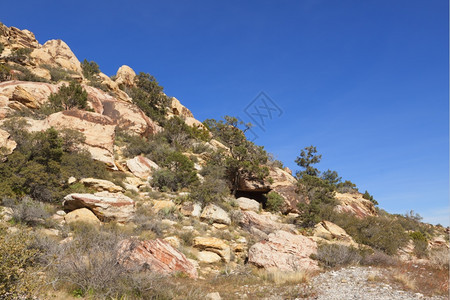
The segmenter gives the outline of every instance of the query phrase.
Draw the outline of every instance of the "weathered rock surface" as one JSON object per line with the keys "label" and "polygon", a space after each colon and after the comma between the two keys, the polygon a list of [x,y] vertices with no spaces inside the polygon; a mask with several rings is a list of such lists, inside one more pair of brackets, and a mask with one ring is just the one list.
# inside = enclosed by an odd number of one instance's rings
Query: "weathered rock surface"
{"label": "weathered rock surface", "polygon": [[231,224],[231,220],[227,212],[225,211],[221,208],[213,204],[209,204],[204,208],[200,217],[203,219],[222,224],[226,224],[227,225]]}
{"label": "weathered rock surface", "polygon": [[127,222],[132,218],[135,211],[135,204],[133,200],[126,196],[120,193],[99,192],[94,194],[81,194],[75,193],[65,196],[63,204],[64,209],[70,211],[81,208],[90,208],[98,218],[103,221],[107,221],[114,220],[118,222]]}
{"label": "weathered rock surface", "polygon": [[269,176],[273,179],[273,183],[270,185],[271,189],[281,195],[284,199],[284,204],[282,208],[282,213],[288,213],[292,212],[294,213],[298,213],[298,203],[305,202],[304,197],[297,192],[297,178],[293,177],[291,173],[285,170],[276,167],[268,169],[270,170]]}
{"label": "weathered rock surface", "polygon": [[184,202],[181,207],[180,210],[181,213],[186,216],[199,217],[200,217],[202,211],[201,206],[199,203],[188,202]]}
{"label": "weathered rock surface", "polygon": [[283,230],[291,232],[295,232],[295,226],[291,224],[287,224],[283,223],[277,221],[277,218],[273,215],[269,213],[262,215],[257,213],[253,211],[242,211],[242,216],[240,220],[240,225],[247,230],[250,230],[256,228],[267,234],[272,232],[276,230]]}
{"label": "weathered rock surface", "polygon": [[118,186],[111,182],[107,180],[98,179],[94,178],[85,178],[79,181],[86,186],[94,189],[99,192],[103,191],[107,191],[112,193],[116,193],[124,191],[122,187]]}
{"label": "weathered rock surface", "polygon": [[176,272],[181,272],[186,274],[193,279],[198,277],[197,268],[189,261],[184,254],[174,248],[167,242],[160,239],[155,240],[142,241],[130,240],[125,240],[119,243],[119,254],[118,259],[119,263],[130,269],[136,269],[134,268],[144,269],[148,268],[152,271],[167,275]]}
{"label": "weathered rock surface", "polygon": [[231,256],[230,246],[226,244],[223,240],[217,238],[211,237],[195,237],[193,241],[193,247],[204,251],[207,251],[215,253],[221,257],[223,261],[228,262],[230,261],[230,254]]}
{"label": "weathered rock surface", "polygon": [[154,168],[155,169],[159,169],[159,167],[156,163],[145,157],[141,156],[137,156],[132,159],[126,160],[126,164],[129,170],[137,177],[147,180],[150,175],[152,174]]}
{"label": "weathered rock surface", "polygon": [[86,208],[81,208],[72,211],[63,216],[67,224],[72,224],[77,222],[81,222],[90,224],[95,225],[100,225],[101,223],[100,221],[92,211]]}
{"label": "weathered rock surface", "polygon": [[236,201],[239,206],[240,209],[242,210],[259,211],[260,205],[260,203],[252,199],[251,199],[244,197],[239,197]]}
{"label": "weathered rock surface", "polygon": [[313,236],[321,238],[330,241],[334,241],[345,245],[357,247],[358,244],[353,240],[351,236],[348,235],[344,229],[333,223],[328,221],[323,221],[315,225]]}
{"label": "weathered rock surface", "polygon": [[118,70],[116,74],[116,77],[115,82],[120,86],[132,87],[134,84],[134,80],[136,76],[136,74],[133,69],[126,65],[122,65]]}
{"label": "weathered rock surface", "polygon": [[370,216],[377,216],[377,213],[375,207],[372,202],[363,198],[361,194],[357,193],[336,193],[335,199],[336,197],[338,204],[335,209],[339,212],[348,213],[352,214],[359,218],[364,218]]}
{"label": "weathered rock surface", "polygon": [[17,144],[14,140],[10,139],[10,134],[6,131],[2,129],[0,129],[0,160],[2,156],[11,154],[14,150],[16,148]]}
{"label": "weathered rock surface", "polygon": [[0,24],[0,42],[7,48],[13,49],[26,48],[38,48],[39,44],[35,37],[35,35],[27,29],[21,30],[13,26],[9,27],[3,24]]}
{"label": "weathered rock surface", "polygon": [[85,148],[89,151],[93,158],[93,159],[101,161],[112,167],[115,167],[113,149],[114,144],[115,126],[110,118],[96,113],[79,110],[71,110],[55,113],[49,116],[44,120],[38,120],[26,119],[32,125],[28,128],[33,131],[42,131],[52,127],[59,130],[62,129],[67,128],[81,132],[85,135],[86,138],[84,144]]}
{"label": "weathered rock surface", "polygon": [[250,264],[267,269],[278,269],[284,271],[313,270],[318,270],[318,263],[310,258],[310,254],[317,254],[317,244],[307,237],[300,235],[295,235],[281,230],[273,233],[268,236],[268,239],[255,244],[249,249],[248,258]]}
{"label": "weathered rock surface", "polygon": [[183,105],[181,104],[179,100],[174,97],[171,98],[170,109],[170,113],[176,116],[178,116],[184,118],[192,118],[194,117],[191,111]]}
{"label": "weathered rock surface", "polygon": [[82,69],[81,65],[79,61],[75,55],[64,41],[60,40],[49,40],[43,45],[31,52],[30,56],[34,59],[35,63],[40,65],[44,64],[53,65],[69,70],[73,71],[80,75],[82,74]]}
{"label": "weathered rock surface", "polygon": [[201,251],[197,254],[197,258],[199,262],[209,264],[220,262],[222,259],[219,255],[213,252],[207,251]]}
{"label": "weathered rock surface", "polygon": [[155,212],[153,213],[157,213],[161,210],[165,209],[169,209],[175,206],[175,203],[169,200],[154,200],[152,210]]}

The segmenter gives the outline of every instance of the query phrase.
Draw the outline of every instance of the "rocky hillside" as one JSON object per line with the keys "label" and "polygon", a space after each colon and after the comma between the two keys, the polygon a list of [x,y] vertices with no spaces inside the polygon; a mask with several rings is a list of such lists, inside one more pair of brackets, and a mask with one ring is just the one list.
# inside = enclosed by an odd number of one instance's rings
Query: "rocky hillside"
{"label": "rocky hillside", "polygon": [[281,299],[320,297],[320,290],[315,290],[308,278],[331,268],[354,265],[399,269],[413,263],[439,277],[427,290],[396,280],[400,287],[427,294],[445,294],[448,287],[448,228],[421,223],[418,214],[392,215],[378,208],[372,196],[360,193],[353,183],[341,180],[335,171],[320,172],[312,166],[318,157],[314,147],[305,148],[297,160],[303,170],[294,175],[278,161],[271,160],[265,149],[247,140],[239,123],[232,117],[201,122],[177,99],[166,95],[153,76],[135,71],[124,65],[111,77],[104,74],[95,62],[81,61],[62,40],[50,40],[41,45],[30,31],[0,25],[0,195],[1,199],[0,216],[0,297],[8,299],[33,295],[44,300],[48,297],[66,299],[72,296],[91,298],[158,299],[239,299],[243,297]]}

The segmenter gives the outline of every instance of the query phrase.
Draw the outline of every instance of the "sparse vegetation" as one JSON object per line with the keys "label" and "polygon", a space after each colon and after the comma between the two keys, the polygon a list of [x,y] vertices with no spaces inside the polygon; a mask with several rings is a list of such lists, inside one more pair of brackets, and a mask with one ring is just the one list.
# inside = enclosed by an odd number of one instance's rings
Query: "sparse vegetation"
{"label": "sparse vegetation", "polygon": [[268,193],[266,197],[267,199],[265,206],[265,209],[272,212],[279,212],[281,209],[284,203],[284,198],[279,194],[276,192],[272,191]]}
{"label": "sparse vegetation", "polygon": [[51,109],[55,112],[63,110],[69,110],[73,108],[83,109],[87,109],[87,93],[80,84],[75,82],[71,82],[69,86],[65,85],[61,86],[61,87],[57,93],[52,93],[49,97],[49,104]]}
{"label": "sparse vegetation", "polygon": [[357,249],[343,245],[337,244],[323,244],[318,247],[317,255],[315,258],[325,267],[330,267],[330,268],[339,266],[343,266],[353,264],[357,264],[361,261],[361,256]]}

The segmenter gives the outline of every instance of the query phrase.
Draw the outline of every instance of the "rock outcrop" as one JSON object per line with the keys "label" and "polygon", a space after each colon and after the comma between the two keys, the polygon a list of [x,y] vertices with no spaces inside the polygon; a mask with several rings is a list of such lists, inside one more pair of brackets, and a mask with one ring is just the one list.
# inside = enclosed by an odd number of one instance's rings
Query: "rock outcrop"
{"label": "rock outcrop", "polygon": [[248,211],[248,210],[257,212],[260,208],[260,203],[252,199],[251,199],[244,197],[239,197],[236,201],[240,209]]}
{"label": "rock outcrop", "polygon": [[129,170],[137,177],[147,180],[150,175],[152,174],[154,168],[155,170],[159,169],[159,166],[148,158],[141,156],[137,156],[132,159],[126,160],[126,164]]}
{"label": "rock outcrop", "polygon": [[197,278],[198,274],[194,264],[189,261],[184,254],[174,248],[167,242],[160,239],[143,241],[131,240],[123,240],[119,245],[119,251],[118,260],[120,264],[132,270],[140,269],[142,270],[149,269],[154,272],[167,275],[177,272],[181,272],[186,274],[192,278]]}
{"label": "rock outcrop", "polygon": [[94,189],[99,192],[104,191],[115,193],[122,192],[123,188],[119,186],[118,186],[111,182],[107,180],[98,179],[94,178],[85,178],[79,181],[87,187],[93,188]]}
{"label": "rock outcrop", "polygon": [[89,208],[101,221],[110,221],[125,222],[130,221],[134,214],[135,210],[135,204],[133,200],[126,196],[120,193],[99,192],[94,194],[82,194],[76,193],[70,194],[64,197],[63,206],[66,211],[70,211],[81,208]]}
{"label": "rock outcrop", "polygon": [[348,235],[344,229],[333,223],[328,221],[323,221],[315,225],[313,236],[323,239],[330,242],[334,242],[349,246],[357,247],[358,245],[353,239],[352,237]]}
{"label": "rock outcrop", "polygon": [[10,134],[6,131],[2,129],[0,129],[0,162],[2,158],[2,157],[11,154],[14,150],[16,148],[17,144],[14,140],[10,139]]}
{"label": "rock outcrop", "polygon": [[249,263],[265,269],[277,269],[283,271],[316,270],[318,269],[317,261],[312,260],[310,257],[311,254],[317,254],[317,244],[307,237],[300,235],[296,235],[283,231],[276,231],[268,236],[268,239],[255,244],[249,249],[248,258]]}
{"label": "rock outcrop", "polygon": [[253,211],[242,211],[240,221],[240,225],[244,228],[249,231],[255,228],[267,234],[274,232],[276,230],[282,230],[291,232],[295,232],[295,226],[291,224],[287,224],[278,222],[277,217],[269,213],[263,214],[259,214]]}
{"label": "rock outcrop", "polygon": [[196,237],[193,241],[193,247],[201,250],[205,252],[212,252],[220,256],[223,261],[228,262],[230,261],[230,254],[231,256],[230,246],[226,244],[223,240],[217,238],[211,237]]}
{"label": "rock outcrop", "polygon": [[126,65],[122,65],[118,70],[116,74],[115,82],[120,86],[130,87],[134,86],[134,80],[136,76],[136,74],[133,69]]}
{"label": "rock outcrop", "polygon": [[336,193],[335,199],[336,197],[338,204],[335,209],[339,212],[352,214],[359,218],[364,218],[370,216],[377,216],[377,213],[374,204],[370,201],[363,198],[361,194],[357,193]]}

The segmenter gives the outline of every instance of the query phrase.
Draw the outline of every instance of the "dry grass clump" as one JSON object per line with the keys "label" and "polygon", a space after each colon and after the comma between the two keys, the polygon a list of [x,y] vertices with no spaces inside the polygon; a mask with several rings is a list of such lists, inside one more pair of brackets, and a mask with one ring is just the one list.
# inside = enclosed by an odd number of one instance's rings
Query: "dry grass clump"
{"label": "dry grass clump", "polygon": [[438,248],[440,249],[431,250],[429,254],[429,258],[431,266],[437,269],[444,269],[449,270],[450,256],[449,250],[445,248]]}
{"label": "dry grass clump", "polygon": [[292,284],[305,283],[309,282],[311,275],[308,271],[302,270],[293,272],[289,272],[277,270],[258,270],[256,274],[262,279],[269,282],[273,283],[276,285]]}
{"label": "dry grass clump", "polygon": [[392,256],[390,256],[380,251],[376,251],[371,254],[367,254],[363,256],[360,262],[361,265],[374,266],[385,267],[390,266],[394,266],[398,264],[398,259]]}
{"label": "dry grass clump", "polygon": [[357,264],[361,259],[361,255],[359,254],[357,249],[343,245],[337,244],[323,244],[318,247],[317,256],[316,254],[314,258],[318,260],[323,266],[328,267],[334,267],[348,265],[353,264]]}
{"label": "dry grass clump", "polygon": [[399,283],[405,288],[409,290],[413,290],[413,292],[416,288],[416,283],[414,279],[409,275],[404,273],[400,273],[399,270],[392,275],[392,278],[398,283]]}

